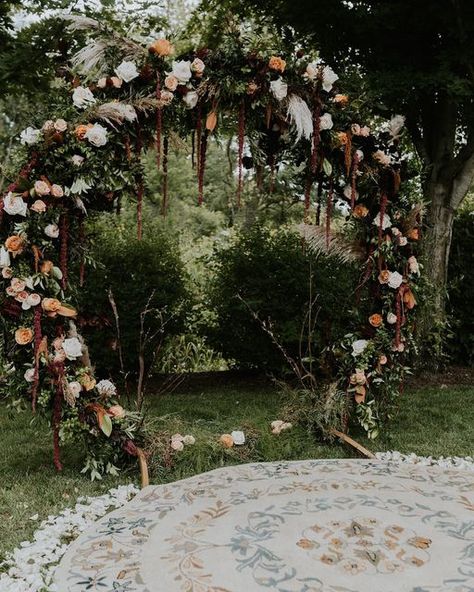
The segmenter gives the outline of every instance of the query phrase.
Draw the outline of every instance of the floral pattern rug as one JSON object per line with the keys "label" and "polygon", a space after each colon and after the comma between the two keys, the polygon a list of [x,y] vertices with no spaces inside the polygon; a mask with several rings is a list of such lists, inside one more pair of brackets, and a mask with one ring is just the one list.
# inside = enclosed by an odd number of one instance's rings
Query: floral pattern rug
{"label": "floral pattern rug", "polygon": [[70,546],[56,572],[55,581],[59,592],[109,591],[120,592],[250,592],[254,591],[307,592],[474,592],[474,474],[467,471],[376,461],[350,460],[309,460],[299,462],[254,464],[223,468],[170,484],[146,487],[128,504],[104,517]]}

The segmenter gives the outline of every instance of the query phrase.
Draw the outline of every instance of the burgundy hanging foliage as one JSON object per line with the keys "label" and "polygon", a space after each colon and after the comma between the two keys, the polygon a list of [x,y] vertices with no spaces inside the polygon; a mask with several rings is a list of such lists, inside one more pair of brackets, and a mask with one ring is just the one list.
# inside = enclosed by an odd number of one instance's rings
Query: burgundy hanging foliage
{"label": "burgundy hanging foliage", "polygon": [[202,107],[198,102],[197,111],[197,116],[195,132],[196,159],[197,171],[197,176],[199,180],[201,161],[201,153],[202,131]]}
{"label": "burgundy hanging foliage", "polygon": [[313,110],[313,131],[312,140],[311,163],[311,171],[314,175],[317,171],[318,167],[318,155],[320,140],[320,122],[321,108],[320,103],[318,98],[316,96],[316,105]]}
{"label": "burgundy hanging foliage", "polygon": [[81,251],[79,270],[79,286],[83,287],[84,283],[85,273],[85,255],[84,257],[85,249],[85,232],[84,215],[80,213],[79,222],[79,247]]}
{"label": "burgundy hanging foliage", "polygon": [[382,257],[380,253],[380,249],[382,244],[384,227],[383,229],[384,218],[386,211],[388,200],[385,191],[382,191],[380,202],[380,211],[379,216],[380,218],[378,228],[378,241],[379,255],[378,257],[379,269],[381,269],[382,263]]}
{"label": "burgundy hanging foliage", "polygon": [[69,218],[67,212],[60,215],[59,224],[60,252],[60,269],[62,274],[61,285],[64,291],[67,287],[68,277],[68,245],[69,223]]}
{"label": "burgundy hanging foliage", "polygon": [[395,309],[396,307],[396,316],[395,339],[395,347],[398,348],[401,343],[401,337],[402,315],[402,293],[401,286],[397,289]]}
{"label": "burgundy hanging foliage", "polygon": [[54,397],[52,419],[53,441],[53,461],[57,471],[62,471],[62,466],[60,456],[60,438],[59,434],[62,415],[62,404],[64,397],[64,362],[57,362],[50,365],[50,370],[53,376],[53,380],[55,387],[55,393]]}
{"label": "burgundy hanging foliage", "polygon": [[162,107],[160,106],[161,94],[160,75],[158,71],[157,73],[156,94],[156,98],[158,103],[156,113],[156,161],[158,170],[160,169],[161,163],[161,154],[162,121]]}
{"label": "burgundy hanging foliage", "polygon": [[41,317],[42,313],[41,306],[37,305],[34,309],[34,372],[31,392],[32,404],[32,409],[34,413],[36,410],[37,395],[39,386],[39,374],[40,352],[40,347],[42,339]]}
{"label": "burgundy hanging foliage", "polygon": [[162,206],[161,213],[163,217],[167,217],[166,216],[168,205],[168,159],[169,141],[166,135],[163,142],[163,175],[162,202]]}
{"label": "burgundy hanging foliage", "polygon": [[243,188],[243,157],[245,137],[245,104],[243,100],[242,101],[239,109],[238,126],[238,177],[237,200],[237,207],[240,208],[241,204],[241,200]]}

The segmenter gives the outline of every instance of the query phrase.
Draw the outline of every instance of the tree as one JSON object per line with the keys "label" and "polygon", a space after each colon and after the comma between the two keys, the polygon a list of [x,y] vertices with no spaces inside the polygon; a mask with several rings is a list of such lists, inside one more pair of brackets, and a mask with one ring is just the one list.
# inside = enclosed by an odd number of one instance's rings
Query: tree
{"label": "tree", "polygon": [[362,84],[367,84],[374,110],[405,114],[407,127],[422,166],[422,188],[428,207],[426,243],[426,272],[433,285],[435,307],[433,321],[443,321],[448,263],[454,216],[474,180],[474,3],[470,0],[354,0],[350,2],[343,0],[301,0],[297,4],[291,0],[246,0],[246,5],[258,15],[273,18],[291,36],[290,27],[305,39],[313,39],[320,45],[321,57],[340,72],[358,70]]}

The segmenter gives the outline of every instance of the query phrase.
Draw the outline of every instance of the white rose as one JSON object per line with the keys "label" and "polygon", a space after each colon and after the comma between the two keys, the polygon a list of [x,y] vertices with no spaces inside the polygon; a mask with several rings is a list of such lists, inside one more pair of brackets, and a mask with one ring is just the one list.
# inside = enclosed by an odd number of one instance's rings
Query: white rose
{"label": "white rose", "polygon": [[91,127],[93,128],[88,129],[84,136],[93,146],[99,147],[104,146],[107,142],[107,135],[108,133],[106,128],[101,125],[96,123]]}
{"label": "white rose", "polygon": [[44,232],[49,238],[58,238],[59,236],[59,228],[57,224],[51,223],[53,224],[49,224],[45,227]]}
{"label": "white rose", "polygon": [[29,368],[25,371],[24,375],[24,379],[28,382],[33,382],[35,373],[35,369],[33,368]]}
{"label": "white rose", "polygon": [[364,154],[362,150],[358,149],[357,151],[356,149],[355,155],[359,161],[362,161],[364,157]]}
{"label": "white rose", "polygon": [[397,317],[394,313],[390,312],[387,315],[387,322],[390,324],[395,324],[397,321]]}
{"label": "white rose", "polygon": [[4,199],[4,209],[8,214],[13,216],[15,215],[26,216],[27,208],[27,204],[19,194],[14,194],[11,192],[9,192]]}
{"label": "white rose", "polygon": [[68,125],[66,121],[64,119],[58,118],[54,123],[54,129],[59,132],[63,132],[67,130]]}
{"label": "white rose", "polygon": [[318,73],[318,67],[317,62],[312,62],[307,65],[306,70],[304,76],[306,78],[309,80],[313,81],[316,77]]}
{"label": "white rose", "polygon": [[357,356],[363,353],[367,346],[369,342],[367,340],[361,339],[357,340],[352,343],[352,354],[353,356]]}
{"label": "white rose", "polygon": [[196,441],[194,436],[190,435],[185,435],[182,440],[182,442],[186,445],[194,445]]}
{"label": "white rose", "polygon": [[111,397],[115,397],[117,393],[117,390],[114,384],[110,380],[104,379],[106,380],[101,380],[97,383],[96,388],[101,396]]}
{"label": "white rose", "polygon": [[191,65],[190,61],[180,60],[182,61],[173,61],[171,74],[181,83],[184,84],[190,80],[192,76]]}
{"label": "white rose", "polygon": [[66,356],[68,360],[74,360],[82,356],[82,347],[81,343],[77,337],[73,337],[71,338],[66,338],[63,343],[63,349]]}
{"label": "white rose", "polygon": [[34,128],[30,126],[21,132],[20,136],[20,140],[21,144],[26,145],[32,145],[36,144],[39,140],[41,136],[41,130]]}
{"label": "white rose", "polygon": [[8,251],[3,245],[0,249],[0,268],[8,268],[11,264],[11,260],[10,255]]}
{"label": "white rose", "polygon": [[182,440],[172,440],[171,443],[171,448],[176,451],[182,451],[184,448],[184,444]]}
{"label": "white rose", "polygon": [[76,398],[78,398],[82,390],[82,385],[77,381],[73,381],[67,384],[67,389],[72,396]]}
{"label": "white rose", "polygon": [[241,431],[232,431],[231,434],[234,444],[235,445],[243,445],[245,442],[245,436],[243,432]]}
{"label": "white rose", "polygon": [[406,246],[408,244],[408,240],[407,237],[401,236],[400,237],[398,241],[398,242],[400,246]]}
{"label": "white rose", "polygon": [[22,309],[24,310],[28,310],[32,307],[36,306],[41,302],[41,298],[39,294],[35,293],[30,293],[22,303]]}
{"label": "white rose", "polygon": [[398,272],[396,271],[390,273],[390,277],[388,281],[388,285],[393,289],[397,289],[401,284],[403,280],[403,276]]}
{"label": "white rose", "polygon": [[78,167],[82,166],[82,165],[84,161],[84,157],[80,155],[74,155],[71,157],[71,161],[74,166]]}
{"label": "white rose", "polygon": [[272,93],[276,99],[280,101],[287,97],[288,89],[288,85],[281,78],[278,79],[270,82],[270,88]]}
{"label": "white rose", "polygon": [[330,66],[325,66],[322,71],[322,83],[323,89],[327,92],[331,91],[332,88],[335,81],[338,80],[338,76],[335,73]]}
{"label": "white rose", "polygon": [[195,91],[188,91],[185,96],[184,94],[183,100],[188,108],[191,109],[195,107],[198,101],[198,93]]}
{"label": "white rose", "polygon": [[[386,230],[385,229],[391,226],[391,221],[390,217],[386,214],[384,214],[382,224],[382,229]],[[381,221],[380,212],[376,215],[376,216],[373,221],[373,225],[380,226]]]}
{"label": "white rose", "polygon": [[325,130],[329,130],[333,128],[333,122],[332,117],[330,113],[324,113],[320,118],[320,129],[321,131]]}
{"label": "white rose", "polygon": [[128,83],[135,78],[139,76],[139,73],[134,62],[128,61],[123,61],[116,69],[115,67],[115,72],[119,78],[123,80]]}
{"label": "white rose", "polygon": [[93,95],[90,89],[85,87],[80,86],[75,88],[73,93],[72,98],[74,105],[78,108],[84,109],[96,102],[96,100]]}

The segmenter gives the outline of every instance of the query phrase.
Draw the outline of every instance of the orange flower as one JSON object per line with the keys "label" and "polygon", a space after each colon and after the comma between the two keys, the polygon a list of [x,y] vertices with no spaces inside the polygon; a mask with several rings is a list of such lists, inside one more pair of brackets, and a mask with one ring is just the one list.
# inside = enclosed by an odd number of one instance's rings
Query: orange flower
{"label": "orange flower", "polygon": [[369,322],[373,327],[378,328],[383,323],[383,319],[381,315],[377,313],[375,313],[369,317]]}
{"label": "orange flower", "polygon": [[369,211],[367,207],[362,204],[358,204],[354,209],[353,212],[353,216],[356,218],[364,218],[368,215]]}
{"label": "orange flower", "polygon": [[154,54],[162,57],[168,56],[174,53],[174,47],[167,39],[161,38],[154,41],[149,47],[149,51]]}
{"label": "orange flower", "polygon": [[41,263],[40,268],[41,273],[48,275],[52,270],[54,265],[52,261],[48,260],[45,260]]}
{"label": "orange flower", "polygon": [[44,298],[42,302],[42,307],[44,311],[48,313],[52,313],[56,314],[59,310],[61,307],[61,303],[58,299],[52,298]]}
{"label": "orange flower", "polygon": [[74,131],[75,135],[78,140],[83,140],[87,131],[93,127],[93,125],[89,123],[90,124],[81,124],[76,127]]}
{"label": "orange flower", "polygon": [[219,442],[225,446],[223,447],[229,448],[233,447],[234,443],[232,436],[229,434],[222,434],[220,438]]}
{"label": "orange flower", "polygon": [[410,288],[406,289],[403,296],[403,300],[406,307],[411,310],[412,309],[417,305],[416,300]]}
{"label": "orange flower", "polygon": [[95,388],[96,382],[95,378],[94,378],[88,374],[83,374],[79,379],[80,384],[81,384],[86,391],[90,391]]}
{"label": "orange flower", "polygon": [[338,104],[342,106],[346,106],[349,102],[349,98],[348,95],[342,94],[336,94],[333,99],[334,103]]}
{"label": "orange flower", "polygon": [[285,62],[282,58],[275,56],[271,56],[268,65],[270,69],[277,71],[282,73],[285,70],[286,66],[286,60]]}
{"label": "orange flower", "polygon": [[419,240],[419,229],[415,228],[408,232],[407,235],[408,238],[415,241]]}
{"label": "orange flower", "polygon": [[387,284],[388,283],[390,279],[390,275],[391,275],[389,270],[382,270],[379,275],[378,277],[379,283],[383,284]]}
{"label": "orange flower", "polygon": [[337,134],[337,138],[340,144],[340,145],[345,146],[348,142],[348,136],[346,132],[338,132]]}
{"label": "orange flower", "polygon": [[33,332],[30,328],[21,327],[15,331],[15,340],[17,344],[21,345],[25,345],[30,343],[33,339]]}
{"label": "orange flower", "polygon": [[7,250],[15,255],[22,253],[25,245],[25,241],[21,236],[17,235],[13,235],[8,237],[5,242],[5,246]]}

